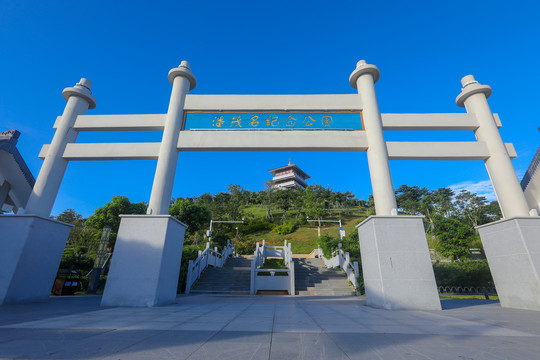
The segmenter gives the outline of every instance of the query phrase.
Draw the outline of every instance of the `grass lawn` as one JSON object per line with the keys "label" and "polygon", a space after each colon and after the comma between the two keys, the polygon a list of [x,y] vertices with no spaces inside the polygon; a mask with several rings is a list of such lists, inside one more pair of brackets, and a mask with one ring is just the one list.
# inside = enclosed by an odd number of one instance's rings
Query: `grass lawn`
{"label": "grass lawn", "polygon": [[[285,235],[280,235],[271,231],[262,231],[244,236],[244,238],[254,242],[265,240],[267,244],[272,246],[277,245],[283,245],[285,239],[291,243],[292,252],[295,254],[309,254],[313,250],[317,248],[317,244],[318,232],[316,222],[301,226],[293,233]],[[347,234],[356,230],[355,225],[365,218],[355,209],[351,209],[351,215],[342,215],[341,217],[343,226]],[[339,237],[338,223],[325,223],[321,229],[321,235],[327,234],[334,237]],[[256,205],[244,209],[244,211],[252,213],[261,210],[263,218],[267,210]],[[335,221],[339,219],[339,214],[327,218]],[[289,212],[289,218],[294,218],[294,212]],[[274,217],[281,217],[281,213],[274,213]]]}

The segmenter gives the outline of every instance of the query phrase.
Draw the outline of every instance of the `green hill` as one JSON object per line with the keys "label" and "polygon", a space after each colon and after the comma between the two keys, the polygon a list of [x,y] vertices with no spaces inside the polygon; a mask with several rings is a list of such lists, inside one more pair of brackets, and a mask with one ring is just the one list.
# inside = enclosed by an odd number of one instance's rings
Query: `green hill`
{"label": "green hill", "polygon": [[[285,235],[281,235],[271,230],[262,230],[251,233],[239,234],[240,239],[237,241],[247,245],[265,240],[268,245],[282,245],[285,239],[291,243],[293,253],[298,254],[309,254],[312,250],[317,248],[318,230],[317,223],[307,222],[304,217],[298,220],[300,224],[296,230],[291,233]],[[341,214],[342,223],[347,235],[356,231],[355,226],[365,218],[357,208],[349,209],[350,215]],[[252,220],[265,221],[266,209],[257,205],[241,208],[245,215]],[[325,234],[334,237],[339,237],[339,223],[323,223],[321,227],[321,235]],[[283,213],[274,211],[273,216],[274,221],[273,226],[277,226],[281,221]],[[339,220],[340,215],[336,210],[330,215],[325,217],[324,220]],[[291,221],[295,221],[295,212],[291,211],[287,213],[287,220]]]}

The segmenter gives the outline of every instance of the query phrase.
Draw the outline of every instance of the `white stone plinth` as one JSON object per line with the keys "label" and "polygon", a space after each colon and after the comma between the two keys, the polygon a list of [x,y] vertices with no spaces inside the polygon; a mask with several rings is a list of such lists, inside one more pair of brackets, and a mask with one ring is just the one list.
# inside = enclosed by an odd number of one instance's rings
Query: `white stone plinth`
{"label": "white stone plinth", "polygon": [[111,262],[111,266],[102,299],[101,306],[122,306],[147,307],[171,304],[175,302],[186,225],[169,215],[121,215],[121,221]]}
{"label": "white stone plinth", "polygon": [[371,216],[357,226],[359,237],[362,265],[366,294],[366,301],[368,306],[393,310],[406,309],[429,310],[441,310],[440,302],[423,224],[423,217],[417,216]]}
{"label": "white stone plinth", "polygon": [[502,307],[533,310],[540,311],[540,217],[513,217],[477,227],[480,235],[499,298]]}
{"label": "white stone plinth", "polygon": [[34,215],[1,215],[0,220],[0,262],[1,266],[0,277],[0,304],[38,302],[43,302],[48,300],[68,236],[73,225],[71,225]]}

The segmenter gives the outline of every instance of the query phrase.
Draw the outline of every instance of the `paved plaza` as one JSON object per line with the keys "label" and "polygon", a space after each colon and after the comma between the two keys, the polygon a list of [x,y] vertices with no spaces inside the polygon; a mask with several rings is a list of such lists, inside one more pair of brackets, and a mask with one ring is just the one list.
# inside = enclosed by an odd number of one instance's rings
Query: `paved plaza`
{"label": "paved plaza", "polygon": [[317,297],[190,295],[179,297],[175,305],[152,308],[100,308],[101,296],[59,297],[42,304],[6,305],[0,307],[0,358],[59,359],[296,359],[540,359],[540,312],[504,309],[496,301],[476,300],[442,300],[444,311],[390,311],[366,307],[364,297]]}

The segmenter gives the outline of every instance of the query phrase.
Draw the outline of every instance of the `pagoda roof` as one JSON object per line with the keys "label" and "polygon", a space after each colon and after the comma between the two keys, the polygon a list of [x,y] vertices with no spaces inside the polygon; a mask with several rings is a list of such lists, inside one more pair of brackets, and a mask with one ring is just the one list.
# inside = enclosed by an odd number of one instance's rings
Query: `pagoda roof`
{"label": "pagoda roof", "polygon": [[279,172],[291,169],[296,173],[300,174],[304,179],[308,179],[311,177],[310,176],[294,164],[290,164],[290,160],[288,165],[272,169],[269,170],[270,173],[274,175],[278,172]]}

